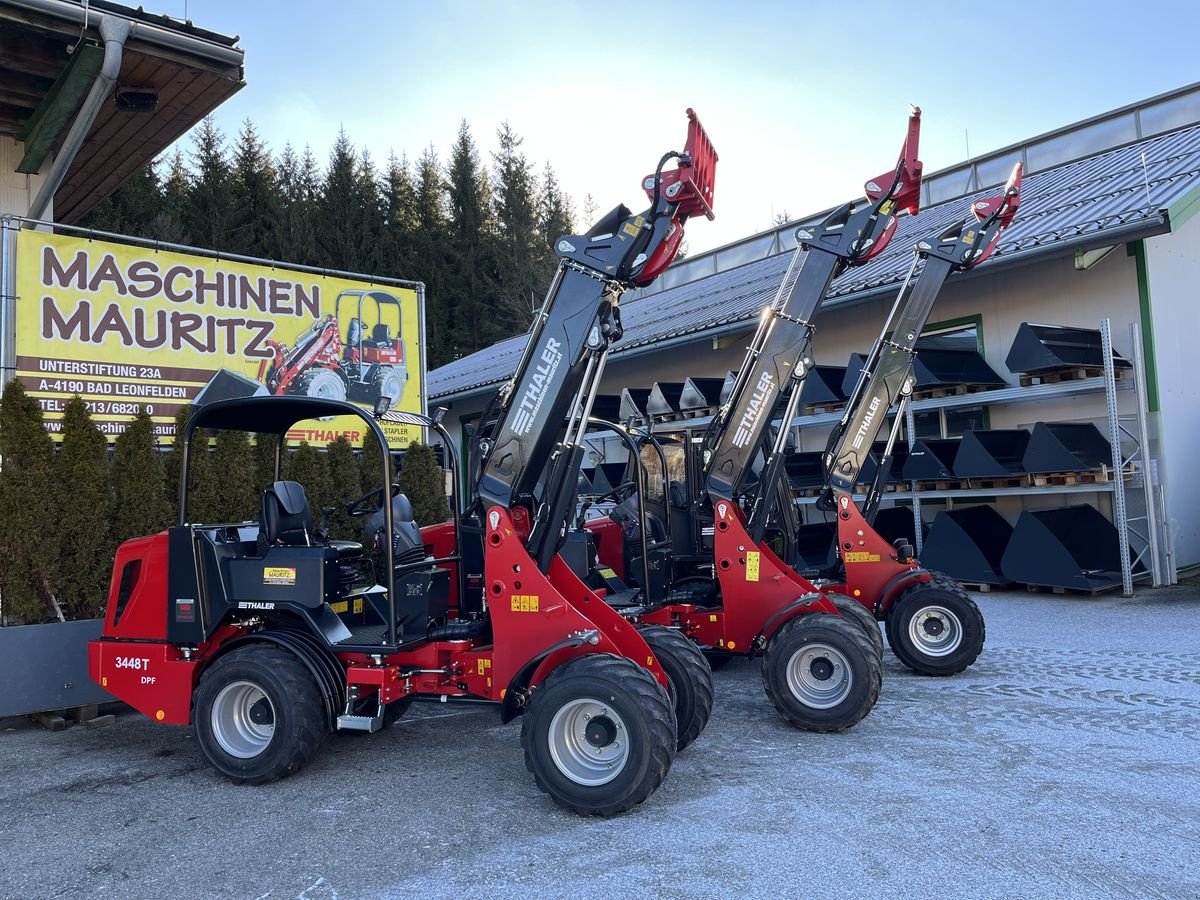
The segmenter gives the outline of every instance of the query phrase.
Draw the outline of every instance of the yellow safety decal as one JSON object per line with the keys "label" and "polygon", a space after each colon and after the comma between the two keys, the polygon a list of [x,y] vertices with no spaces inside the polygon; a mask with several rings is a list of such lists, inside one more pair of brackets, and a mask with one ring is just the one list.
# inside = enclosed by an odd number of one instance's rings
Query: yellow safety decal
{"label": "yellow safety decal", "polygon": [[338,614],[343,614],[347,613],[349,609],[349,605],[347,601],[342,601],[329,604],[332,610],[332,611]]}
{"label": "yellow safety decal", "polygon": [[885,215],[890,215],[895,206],[894,201],[890,200],[886,200],[880,207],[880,214]]}
{"label": "yellow safety decal", "polygon": [[631,223],[627,223],[622,229],[623,232],[631,237],[637,237],[639,233],[639,228],[635,225]]}
{"label": "yellow safety decal", "polygon": [[971,245],[975,242],[976,232],[972,229],[970,229],[964,233],[961,239],[964,244]]}
{"label": "yellow safety decal", "polygon": [[881,558],[879,554],[862,551],[845,552],[845,561],[849,563],[875,562],[879,562]]}
{"label": "yellow safety decal", "polygon": [[756,551],[749,551],[746,555],[746,580],[749,582],[759,582],[760,560],[761,553]]}
{"label": "yellow safety decal", "polygon": [[264,567],[263,574],[263,583],[267,585],[296,585],[296,569],[291,567]]}
{"label": "yellow safety decal", "polygon": [[481,676],[484,675],[486,670],[491,668],[492,664],[491,659],[483,658],[477,659],[477,674]]}
{"label": "yellow safety decal", "polygon": [[718,621],[718,617],[714,614],[710,614],[709,619],[710,623],[714,623]]}
{"label": "yellow safety decal", "polygon": [[511,600],[511,612],[532,613],[539,612],[539,595],[517,595],[513,594]]}
{"label": "yellow safety decal", "polygon": [[601,576],[605,578],[616,578],[616,574],[614,570],[607,567],[603,567],[597,570]]}
{"label": "yellow safety decal", "polygon": [[642,215],[637,215],[634,220],[634,225],[640,228],[644,225],[646,220]]}
{"label": "yellow safety decal", "polygon": [[353,602],[353,614],[362,614],[364,606],[362,598],[356,598]]}

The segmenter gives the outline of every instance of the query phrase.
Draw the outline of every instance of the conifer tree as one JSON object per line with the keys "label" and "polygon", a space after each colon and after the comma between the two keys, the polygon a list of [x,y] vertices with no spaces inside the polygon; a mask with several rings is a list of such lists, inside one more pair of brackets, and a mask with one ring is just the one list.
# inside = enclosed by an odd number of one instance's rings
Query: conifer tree
{"label": "conifer tree", "polygon": [[450,237],[448,247],[455,260],[446,280],[445,304],[449,340],[443,349],[447,360],[471,353],[508,335],[489,309],[496,292],[490,183],[465,119],[461,124],[449,161],[446,186],[449,209],[448,229]]}
{"label": "conifer tree", "polygon": [[320,177],[316,161],[310,148],[306,147],[303,156],[297,156],[290,144],[285,147],[278,164],[279,176],[280,212],[279,257],[284,260],[305,265],[317,265],[319,261],[316,242],[316,205],[320,184]]}
{"label": "conifer tree", "polygon": [[49,537],[53,532],[55,512],[51,498],[53,443],[43,426],[43,416],[38,402],[28,395],[20,382],[15,380],[6,384],[0,403],[0,453],[3,463],[0,473],[0,596],[5,620],[12,625],[14,618],[25,623],[36,623],[49,615],[56,605],[52,587],[57,565],[57,542]]}
{"label": "conifer tree", "polygon": [[155,162],[138,167],[123,184],[121,190],[104,199],[88,213],[81,224],[101,230],[141,236],[153,236],[151,226],[160,211],[162,202],[160,186]]}
{"label": "conifer tree", "polygon": [[539,226],[544,247],[543,253],[545,276],[547,282],[557,265],[557,258],[553,252],[553,244],[559,237],[575,232],[575,227],[570,198],[562,192],[557,177],[548,161],[543,174],[539,199]]}
{"label": "conifer tree", "polygon": [[361,532],[358,522],[347,514],[345,506],[363,493],[360,489],[360,471],[353,447],[344,436],[340,436],[334,441],[329,443],[326,454],[330,472],[332,505],[336,510],[329,522],[329,533],[332,538],[344,540],[358,540]]}
{"label": "conifer tree", "polygon": [[211,475],[214,487],[217,518],[224,522],[251,520],[257,517],[259,492],[254,483],[255,474],[249,436],[245,432],[233,430],[221,430],[217,435],[211,461]]}
{"label": "conifer tree", "polygon": [[279,237],[281,209],[278,179],[273,161],[250,119],[246,119],[233,152],[231,175],[232,214],[228,248],[234,252],[262,258],[277,258],[280,254]]}
{"label": "conifer tree", "polygon": [[163,457],[164,481],[164,497],[173,513],[177,514],[178,506],[182,457],[185,429],[193,407],[187,404],[180,407],[175,416],[173,437],[171,449]]}
{"label": "conifer tree", "polygon": [[275,456],[277,439],[275,435],[259,434],[254,437],[254,481],[256,489],[259,494],[275,481]]}
{"label": "conifer tree", "polygon": [[220,248],[227,245],[232,211],[231,173],[224,142],[224,137],[216,126],[214,118],[210,115],[204,119],[194,137],[193,163],[194,171],[184,225],[194,240],[203,247]]}
{"label": "conifer tree", "polygon": [[591,193],[586,193],[584,199],[581,212],[582,218],[582,229],[590,229],[596,222],[599,218],[600,213],[598,205]]}
{"label": "conifer tree", "polygon": [[314,527],[319,523],[322,509],[333,504],[333,488],[326,454],[322,453],[306,441],[302,441],[299,446],[289,457],[287,469],[287,479],[300,483],[304,489],[312,515]]}
{"label": "conifer tree", "polygon": [[401,489],[412,504],[415,521],[420,525],[435,524],[446,520],[450,514],[446,498],[444,471],[437,465],[434,448],[414,440],[405,452],[399,479]]}
{"label": "conifer tree", "polygon": [[[368,433],[364,438],[360,460],[360,468],[361,478],[360,485],[363,494],[381,486],[382,456],[381,447],[372,433]],[[393,473],[390,465],[388,472]]]}
{"label": "conifer tree", "polygon": [[176,147],[174,153],[164,161],[165,174],[161,181],[162,201],[160,209],[152,228],[152,236],[162,241],[180,244],[189,244],[194,243],[184,223],[188,215],[189,194],[191,189],[191,177],[181,148]]}
{"label": "conifer tree", "polygon": [[71,618],[91,618],[103,615],[108,583],[115,548],[109,515],[112,504],[112,493],[106,439],[92,420],[86,404],[78,395],[66,403],[62,423],[62,440],[53,464],[54,507],[56,512],[53,535],[58,542],[58,563],[53,584],[65,613]]}
{"label": "conifer tree", "polygon": [[113,464],[113,525],[118,542],[134,537],[156,533],[169,525],[172,519],[170,509],[163,496],[162,489],[164,478],[163,466],[155,445],[153,420],[142,405],[115,442]]}
{"label": "conifer tree", "polygon": [[428,367],[433,368],[449,360],[449,327],[445,297],[445,288],[448,265],[447,221],[441,169],[437,154],[433,147],[429,146],[419,159],[415,187],[416,215],[416,230],[413,247],[414,258],[418,261],[416,271],[411,277],[425,282],[427,288],[426,321]]}
{"label": "conifer tree", "polygon": [[413,279],[420,278],[415,274],[414,239],[417,228],[416,197],[406,157],[398,158],[392,153],[385,169],[381,194],[382,220],[382,233],[371,264],[371,270],[388,276]]}
{"label": "conifer tree", "polygon": [[358,245],[364,218],[362,204],[358,156],[345,131],[341,129],[331,151],[329,161],[317,206],[321,227],[317,234],[317,242],[320,264],[332,268],[358,270],[359,256],[364,250]]}
{"label": "conifer tree", "polygon": [[542,272],[543,257],[539,228],[536,179],[531,165],[520,149],[522,140],[506,121],[498,131],[499,151],[493,155],[495,171],[495,211],[497,226],[499,286],[497,312],[506,331],[511,334],[525,330],[531,322],[534,308],[546,287]]}

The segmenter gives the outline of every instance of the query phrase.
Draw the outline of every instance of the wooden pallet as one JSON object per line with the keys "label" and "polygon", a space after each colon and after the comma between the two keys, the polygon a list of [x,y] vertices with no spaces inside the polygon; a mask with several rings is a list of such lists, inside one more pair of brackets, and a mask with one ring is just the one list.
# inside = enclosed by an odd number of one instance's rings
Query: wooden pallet
{"label": "wooden pallet", "polygon": [[[1033,473],[1028,476],[1031,485],[1040,487],[1045,486],[1066,486],[1082,484],[1103,484],[1110,483],[1115,480],[1115,471],[1107,465],[1102,465],[1099,469],[1075,472],[1051,473]],[[1123,475],[1126,480],[1135,476],[1138,471],[1136,464],[1128,463],[1123,470]]]}
{"label": "wooden pallet", "polygon": [[961,489],[966,486],[964,481],[960,479],[940,479],[936,480],[931,480],[914,482],[914,490],[918,493],[925,491],[937,491],[956,490]]}
{"label": "wooden pallet", "polygon": [[983,593],[1008,589],[1012,585],[1000,585],[988,583],[960,581],[959,585],[966,590],[974,592]]}
{"label": "wooden pallet", "polygon": [[968,487],[974,489],[991,489],[1021,487],[1027,486],[1027,475],[1013,475],[1009,476],[966,479]]}
{"label": "wooden pallet", "polygon": [[989,390],[990,386],[967,384],[958,384],[938,387],[914,390],[912,394],[912,400],[939,399],[981,392]]}
{"label": "wooden pallet", "polygon": [[[1104,373],[1103,367],[1072,367],[1068,368],[1030,374],[1023,374],[1019,376],[1021,386],[1032,386],[1040,384],[1049,384],[1103,377]],[[1115,378],[1120,379],[1124,370],[1118,367],[1115,371]]]}
{"label": "wooden pallet", "polygon": [[830,402],[826,403],[805,404],[800,407],[798,413],[799,416],[809,416],[820,415],[830,413],[839,413],[845,410],[846,406],[844,402],[840,403]]}

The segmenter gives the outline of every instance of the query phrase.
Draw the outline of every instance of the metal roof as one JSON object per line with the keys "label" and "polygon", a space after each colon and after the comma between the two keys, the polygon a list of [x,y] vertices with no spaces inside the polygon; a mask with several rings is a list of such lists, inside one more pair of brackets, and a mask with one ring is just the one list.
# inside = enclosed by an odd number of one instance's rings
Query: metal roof
{"label": "metal roof", "polygon": [[[1023,185],[1021,209],[1013,225],[1007,229],[993,257],[972,274],[1046,254],[1067,255],[1076,250],[1108,245],[1171,231],[1171,208],[1190,204],[1200,184],[1200,124],[1193,125],[1026,175]],[[744,327],[775,296],[793,254],[790,249],[708,276],[651,293],[627,297],[621,305],[625,336],[611,352],[614,357],[654,344],[695,339]],[[846,304],[894,290],[911,266],[913,246],[918,239],[934,235],[970,214],[970,201],[996,192],[992,187],[929,206],[916,217],[902,217],[889,249],[871,262],[848,271],[833,282],[826,305]],[[436,369],[428,375],[429,397],[436,400],[476,394],[511,377],[528,336],[520,335]],[[1018,147],[1009,163],[1023,158]]]}

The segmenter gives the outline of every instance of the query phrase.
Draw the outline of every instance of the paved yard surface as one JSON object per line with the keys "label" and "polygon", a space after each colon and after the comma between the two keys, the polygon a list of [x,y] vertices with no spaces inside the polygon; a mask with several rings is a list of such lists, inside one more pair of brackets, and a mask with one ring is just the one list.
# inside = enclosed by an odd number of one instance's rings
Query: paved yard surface
{"label": "paved yard surface", "polygon": [[500,726],[490,710],[423,707],[381,735],[332,738],[309,769],[281,783],[258,788],[230,786],[207,769],[187,729],[158,727],[129,712],[107,728],[48,734],[20,720],[0,721],[0,896],[242,897],[741,896],[910,897],[1197,897],[1200,888],[1200,590],[1180,588],[1141,593],[1136,600],[1017,594],[978,595],[988,621],[988,644],[982,659],[964,675],[940,680],[912,676],[888,655],[883,694],[873,714],[848,734],[822,737],[793,731],[777,718],[762,693],[757,666],[738,662],[716,674],[718,708],[705,735],[679,757],[666,783],[647,804],[616,820],[588,820],[561,812],[539,793],[523,767],[518,725]]}

